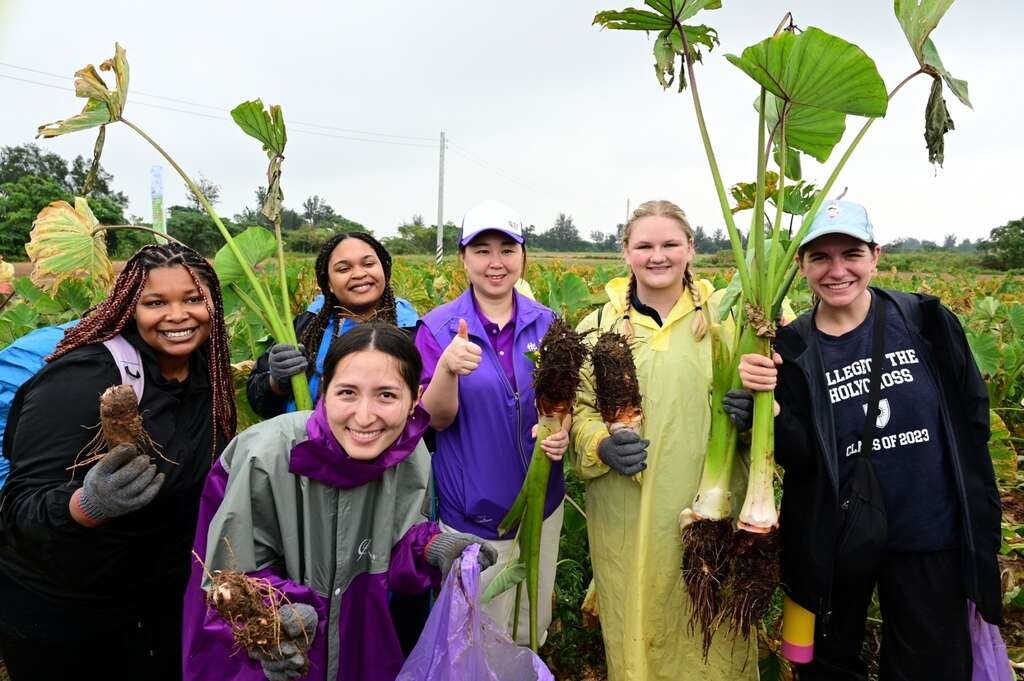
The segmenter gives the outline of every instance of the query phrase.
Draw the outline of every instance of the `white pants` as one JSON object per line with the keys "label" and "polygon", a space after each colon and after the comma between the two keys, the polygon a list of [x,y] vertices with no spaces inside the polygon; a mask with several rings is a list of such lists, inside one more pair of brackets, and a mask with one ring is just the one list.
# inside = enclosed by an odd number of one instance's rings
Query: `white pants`
{"label": "white pants", "polygon": [[[539,644],[543,646],[552,617],[552,599],[564,507],[561,503],[552,514],[543,522],[540,548],[538,596],[538,618]],[[489,616],[511,636],[515,604],[515,589],[509,589],[481,607],[483,611]],[[518,558],[518,547],[514,539],[506,540],[491,539],[487,541],[497,550],[498,558],[494,565],[482,572],[480,585],[481,593],[508,563]],[[529,604],[524,585],[518,619],[517,644],[529,645]],[[452,528],[440,522],[440,529],[445,532],[457,532]]]}

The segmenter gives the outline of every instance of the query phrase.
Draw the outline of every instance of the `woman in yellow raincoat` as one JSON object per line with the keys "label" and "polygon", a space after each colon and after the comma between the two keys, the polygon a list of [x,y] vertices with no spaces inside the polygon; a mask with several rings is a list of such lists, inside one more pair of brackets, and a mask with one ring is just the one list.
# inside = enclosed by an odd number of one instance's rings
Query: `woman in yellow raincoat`
{"label": "woman in yellow raincoat", "polygon": [[[694,255],[693,232],[682,209],[668,201],[651,201],[638,206],[625,228],[622,245],[631,276],[610,281],[606,287],[610,301],[579,323],[579,332],[613,329],[631,338],[642,402],[643,420],[639,435],[623,434],[612,437],[596,406],[591,376],[585,371],[571,429],[575,468],[587,483],[586,502],[591,556],[610,681],[686,680],[729,681],[757,680],[756,644],[719,632],[704,663],[699,632],[689,633],[690,602],[681,575],[682,548],[677,516],[693,502],[700,479],[710,425],[709,397],[712,367],[708,319],[715,315],[712,283],[694,278],[690,266]],[[643,487],[649,496],[646,537],[638,536]],[[746,475],[734,473],[734,499],[742,499]],[[643,470],[639,483],[633,473]]]}

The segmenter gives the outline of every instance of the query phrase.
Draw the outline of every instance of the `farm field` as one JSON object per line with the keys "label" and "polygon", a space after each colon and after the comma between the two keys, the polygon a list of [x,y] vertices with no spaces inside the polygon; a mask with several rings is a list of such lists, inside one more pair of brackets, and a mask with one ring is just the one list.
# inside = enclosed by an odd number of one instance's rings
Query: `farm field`
{"label": "farm field", "polygon": [[[948,259],[921,257],[904,270],[882,258],[882,271],[874,282],[883,287],[936,294],[962,319],[978,363],[988,382],[992,406],[993,437],[991,445],[1004,503],[1004,541],[1000,558],[1008,621],[1003,631],[1013,659],[1024,661],[1024,483],[1018,477],[1018,459],[1024,452],[1024,342],[1024,278],[1016,275],[969,272],[970,263],[950,266]],[[579,609],[591,577],[587,545],[583,484],[569,475],[568,492],[582,511],[567,504],[556,590],[555,620],[543,654],[558,679],[603,679],[603,654],[599,629],[586,620]],[[624,272],[618,256],[596,257],[592,253],[568,254],[530,253],[526,277],[536,297],[574,323],[606,299],[602,290],[606,282]],[[57,323],[80,316],[93,298],[82,282],[65,282],[52,296],[33,287],[27,278],[28,264],[16,264],[15,294],[0,313],[0,347],[35,327]],[[396,295],[406,298],[422,313],[458,295],[467,286],[464,274],[451,257],[437,269],[429,257],[403,256],[396,259],[392,280]],[[266,348],[270,339],[239,301],[228,294],[226,300],[233,362],[235,362],[241,427],[257,420],[246,403],[243,388],[249,362]],[[289,256],[288,275],[292,291],[292,314],[301,311],[316,292],[310,256]],[[766,675],[761,677],[788,678],[778,659],[779,618],[775,612],[765,620],[761,634]],[[726,286],[733,275],[732,267],[714,266],[707,258],[699,272],[719,288]],[[797,285],[789,297],[796,312],[806,310],[811,302],[805,286]],[[266,266],[261,275],[272,279],[274,267]]]}

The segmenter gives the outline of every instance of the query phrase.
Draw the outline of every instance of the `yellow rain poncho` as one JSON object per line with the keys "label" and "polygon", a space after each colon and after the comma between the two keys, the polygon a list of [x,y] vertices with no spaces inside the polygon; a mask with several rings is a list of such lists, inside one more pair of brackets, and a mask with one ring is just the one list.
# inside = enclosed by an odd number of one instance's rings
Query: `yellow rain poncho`
{"label": "yellow rain poncho", "polygon": [[[677,516],[692,504],[700,479],[710,427],[709,393],[712,367],[710,334],[698,342],[691,331],[692,315],[700,313],[685,290],[660,328],[653,319],[634,310],[629,311],[634,335],[633,355],[636,364],[644,417],[640,436],[649,440],[648,465],[639,483],[608,468],[597,455],[597,444],[609,434],[596,405],[589,368],[585,369],[571,429],[574,468],[586,482],[586,512],[599,615],[610,681],[745,681],[759,678],[755,642],[732,638],[724,628],[715,638],[706,665],[702,658],[700,634],[689,634],[690,603],[681,575],[682,550]],[[622,331],[629,280],[618,277],[605,286],[610,299],[600,314],[600,328]],[[627,667],[625,632],[629,608],[641,608],[639,635],[646,651],[646,673]],[[646,555],[638,555],[637,530],[642,486],[650,486],[653,493]],[[742,502],[746,477],[737,471],[733,476],[734,512]],[[707,305],[714,288],[707,280],[697,282],[703,305]],[[582,321],[577,329],[583,333],[598,326],[597,310]],[[643,560],[645,583],[638,588],[633,578]],[[594,343],[597,332],[588,337]]]}

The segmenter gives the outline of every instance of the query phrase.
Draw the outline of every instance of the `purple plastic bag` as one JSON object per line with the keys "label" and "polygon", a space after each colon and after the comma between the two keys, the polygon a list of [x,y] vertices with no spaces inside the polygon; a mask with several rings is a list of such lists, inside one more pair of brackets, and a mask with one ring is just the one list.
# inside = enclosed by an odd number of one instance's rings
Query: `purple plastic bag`
{"label": "purple plastic bag", "polygon": [[459,560],[453,564],[417,644],[401,669],[396,681],[555,681],[544,663],[528,648],[519,646],[480,609],[479,602],[480,569],[477,559],[479,544],[467,546]]}
{"label": "purple plastic bag", "polygon": [[977,613],[976,607],[973,601],[968,600],[968,614],[972,645],[973,666],[972,681],[1013,681],[1015,677],[1011,669],[1005,644],[1002,638],[998,627],[987,622]]}

